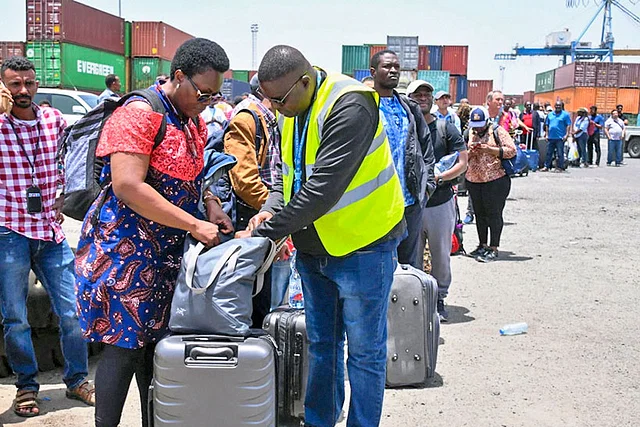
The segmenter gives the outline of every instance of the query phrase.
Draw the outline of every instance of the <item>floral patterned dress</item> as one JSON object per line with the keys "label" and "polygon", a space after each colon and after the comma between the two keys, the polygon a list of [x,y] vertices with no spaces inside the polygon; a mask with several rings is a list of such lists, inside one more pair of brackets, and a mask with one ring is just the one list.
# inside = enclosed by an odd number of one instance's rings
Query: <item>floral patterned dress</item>
{"label": "floral patterned dress", "polygon": [[[85,339],[131,349],[140,348],[149,343],[155,343],[166,334],[172,296],[181,261],[185,231],[165,226],[149,220],[137,214],[114,195],[112,188],[108,186],[92,206],[84,220],[76,256],[76,287],[78,315]],[[162,119],[161,114],[124,106],[115,111],[104,127],[96,154],[106,159],[102,174],[103,179],[111,174],[109,155],[116,152],[124,152],[151,155],[146,182],[173,204],[188,212],[199,216],[197,206],[200,195],[201,174],[203,167],[203,152],[207,133],[204,123],[198,127],[191,121],[186,125],[189,129],[183,129],[175,114],[167,113],[167,128],[164,141],[153,150],[154,139]],[[163,93],[159,91],[164,102],[168,102]],[[189,142],[185,134],[192,135]]]}

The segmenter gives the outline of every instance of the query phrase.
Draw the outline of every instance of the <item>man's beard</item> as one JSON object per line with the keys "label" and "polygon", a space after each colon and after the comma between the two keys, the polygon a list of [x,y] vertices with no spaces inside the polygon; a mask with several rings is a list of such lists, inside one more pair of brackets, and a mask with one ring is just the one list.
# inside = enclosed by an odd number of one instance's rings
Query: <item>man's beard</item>
{"label": "man's beard", "polygon": [[30,106],[32,102],[32,98],[30,96],[20,95],[21,96],[17,96],[13,97],[14,105],[23,108]]}

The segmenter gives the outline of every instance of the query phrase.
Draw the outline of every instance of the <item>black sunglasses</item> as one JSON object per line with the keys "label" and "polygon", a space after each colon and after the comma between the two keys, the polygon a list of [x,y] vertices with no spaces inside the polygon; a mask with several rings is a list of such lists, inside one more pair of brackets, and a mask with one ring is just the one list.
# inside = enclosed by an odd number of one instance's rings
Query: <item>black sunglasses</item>
{"label": "black sunglasses", "polygon": [[190,77],[185,75],[186,79],[189,81],[196,92],[197,97],[197,101],[201,103],[209,103],[213,97],[217,95],[219,93],[203,93],[198,87],[192,80]]}
{"label": "black sunglasses", "polygon": [[287,96],[288,97],[295,87],[299,82],[307,73],[306,72],[298,78],[293,84],[283,97],[279,98],[272,98],[267,96],[262,92],[260,88],[257,90],[260,95],[267,99],[272,103],[282,105],[286,103]]}

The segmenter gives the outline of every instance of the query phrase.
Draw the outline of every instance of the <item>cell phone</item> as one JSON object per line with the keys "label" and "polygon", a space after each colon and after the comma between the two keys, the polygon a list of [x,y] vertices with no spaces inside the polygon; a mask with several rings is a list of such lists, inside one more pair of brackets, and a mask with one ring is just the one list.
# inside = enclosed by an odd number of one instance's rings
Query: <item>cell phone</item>
{"label": "cell phone", "polygon": [[[7,115],[9,115],[13,106],[13,102],[11,98],[4,97],[0,97],[0,104],[2,108]],[[2,81],[0,79],[0,88],[6,88],[6,87]]]}

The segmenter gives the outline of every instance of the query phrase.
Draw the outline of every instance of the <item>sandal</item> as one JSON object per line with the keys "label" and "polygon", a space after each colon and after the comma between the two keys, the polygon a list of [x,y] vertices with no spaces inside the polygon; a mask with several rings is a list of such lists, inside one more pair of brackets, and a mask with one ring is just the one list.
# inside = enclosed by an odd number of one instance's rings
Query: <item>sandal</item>
{"label": "sandal", "polygon": [[18,390],[15,398],[13,404],[13,410],[15,414],[21,417],[32,417],[40,415],[37,399],[38,392],[34,390]]}
{"label": "sandal", "polygon": [[66,398],[78,400],[90,406],[95,406],[95,388],[89,381],[85,380],[80,385],[73,389],[66,389]]}

